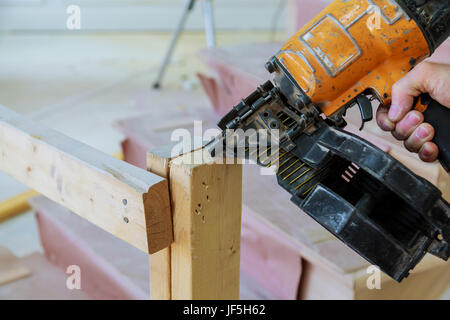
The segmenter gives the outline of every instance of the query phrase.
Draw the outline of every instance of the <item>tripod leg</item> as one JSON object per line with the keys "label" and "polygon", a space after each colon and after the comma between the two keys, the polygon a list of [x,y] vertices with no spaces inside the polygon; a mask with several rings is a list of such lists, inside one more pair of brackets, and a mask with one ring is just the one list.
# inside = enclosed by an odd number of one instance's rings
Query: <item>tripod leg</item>
{"label": "tripod leg", "polygon": [[204,16],[205,28],[207,47],[211,48],[215,47],[215,29],[214,24],[213,7],[212,0],[204,0],[203,3],[203,12]]}
{"label": "tripod leg", "polygon": [[158,73],[157,79],[153,86],[156,89],[160,87],[161,83],[174,50],[179,37],[183,29],[189,13],[193,8],[196,0],[186,0],[184,9],[182,15],[178,24],[172,36],[170,44]]}

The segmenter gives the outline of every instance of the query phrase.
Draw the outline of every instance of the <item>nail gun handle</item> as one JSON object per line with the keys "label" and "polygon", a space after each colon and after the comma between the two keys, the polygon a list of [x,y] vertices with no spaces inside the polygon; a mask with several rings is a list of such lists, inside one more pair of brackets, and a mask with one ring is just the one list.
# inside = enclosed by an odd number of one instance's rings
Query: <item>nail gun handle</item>
{"label": "nail gun handle", "polygon": [[432,141],[438,146],[439,150],[438,159],[446,171],[449,172],[450,160],[450,109],[442,105],[431,97],[426,93],[419,96],[416,100],[415,109],[423,113],[425,121],[433,126],[435,131],[435,135]]}

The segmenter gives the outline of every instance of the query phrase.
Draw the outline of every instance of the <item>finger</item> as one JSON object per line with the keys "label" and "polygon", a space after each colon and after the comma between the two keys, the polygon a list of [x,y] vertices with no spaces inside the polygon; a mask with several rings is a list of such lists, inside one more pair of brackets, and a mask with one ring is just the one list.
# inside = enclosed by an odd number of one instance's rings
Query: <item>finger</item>
{"label": "finger", "polygon": [[425,143],[428,142],[433,139],[434,135],[434,129],[430,124],[426,123],[423,123],[417,127],[414,131],[404,143],[405,146],[409,151],[414,152],[419,152]]}
{"label": "finger", "polygon": [[432,162],[436,160],[438,156],[439,151],[437,146],[435,143],[431,142],[426,142],[422,147],[419,152],[419,156],[422,161],[428,162]]}
{"label": "finger", "polygon": [[395,123],[401,120],[412,107],[414,101],[414,97],[418,96],[422,92],[420,89],[425,78],[424,73],[424,66],[419,68],[415,68],[404,77],[395,83],[392,89],[392,100],[388,115],[390,120]]}
{"label": "finger", "polygon": [[388,117],[388,112],[389,108],[387,106],[381,105],[380,105],[377,110],[376,115],[376,120],[380,128],[385,131],[391,131],[395,129],[395,125]]}
{"label": "finger", "polygon": [[407,113],[406,116],[395,125],[395,130],[391,133],[399,140],[406,140],[421,123],[423,123],[424,119],[423,114],[417,111],[414,110]]}

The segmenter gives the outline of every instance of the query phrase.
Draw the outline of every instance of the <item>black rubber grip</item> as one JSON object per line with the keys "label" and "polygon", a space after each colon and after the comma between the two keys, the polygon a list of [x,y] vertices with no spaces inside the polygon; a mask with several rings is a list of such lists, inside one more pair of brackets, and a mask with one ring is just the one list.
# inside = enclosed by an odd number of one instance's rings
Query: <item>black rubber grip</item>
{"label": "black rubber grip", "polygon": [[438,159],[446,171],[449,172],[450,160],[450,109],[442,105],[427,94],[422,94],[420,97],[422,106],[426,104],[427,108],[423,113],[425,121],[433,126],[435,131],[435,135],[432,141],[439,147],[439,152]]}

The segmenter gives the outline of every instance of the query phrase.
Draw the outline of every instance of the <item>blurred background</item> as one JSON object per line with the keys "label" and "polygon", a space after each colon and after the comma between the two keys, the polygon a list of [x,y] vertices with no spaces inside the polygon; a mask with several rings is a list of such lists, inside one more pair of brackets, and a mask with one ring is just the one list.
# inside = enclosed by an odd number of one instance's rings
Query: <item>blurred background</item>
{"label": "blurred background", "polygon": [[[1,103],[25,113],[41,111],[81,94],[85,96],[122,81],[141,81],[140,85],[149,87],[169,45],[172,33],[178,23],[186,0],[94,0],[76,1],[54,0],[0,0],[0,60],[1,84],[0,99]],[[213,6],[217,45],[224,45],[286,39],[286,0],[215,0]],[[206,47],[202,1],[198,1],[186,21],[185,32],[179,39],[164,84],[165,88],[179,88],[188,81],[194,82],[188,87],[195,87],[197,82],[195,73],[203,67],[196,54],[199,49]],[[69,30],[66,24],[71,15],[65,12],[73,4],[80,8],[80,29]]]}

